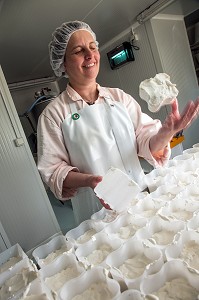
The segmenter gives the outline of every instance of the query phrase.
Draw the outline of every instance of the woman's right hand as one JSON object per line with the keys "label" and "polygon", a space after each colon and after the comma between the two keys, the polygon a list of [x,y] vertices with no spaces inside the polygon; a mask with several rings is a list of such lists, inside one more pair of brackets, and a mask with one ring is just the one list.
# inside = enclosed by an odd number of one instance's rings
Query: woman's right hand
{"label": "woman's right hand", "polygon": [[98,175],[88,175],[87,182],[87,186],[92,188],[93,189],[102,181],[103,177]]}
{"label": "woman's right hand", "polygon": [[77,189],[81,187],[89,187],[93,189],[97,186],[98,183],[102,181],[103,177],[98,175],[88,174],[86,174],[74,171],[70,171],[66,177],[63,183],[63,190],[65,190],[67,194],[68,193],[74,192]]}
{"label": "woman's right hand", "polygon": [[77,191],[77,189],[73,188],[71,188],[63,187],[62,193],[62,197],[64,198],[68,198],[73,197],[76,195]]}
{"label": "woman's right hand", "polygon": [[[97,185],[98,183],[102,181],[103,177],[101,176],[91,175],[89,179],[90,181],[90,187],[94,189]],[[101,203],[106,209],[111,210],[110,206],[106,203],[105,203],[103,199],[98,198]]]}

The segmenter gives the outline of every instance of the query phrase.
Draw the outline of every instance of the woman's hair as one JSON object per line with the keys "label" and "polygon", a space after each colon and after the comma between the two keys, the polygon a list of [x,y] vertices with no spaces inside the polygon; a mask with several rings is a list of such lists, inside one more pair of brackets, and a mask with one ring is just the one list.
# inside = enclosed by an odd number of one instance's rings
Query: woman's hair
{"label": "woman's hair", "polygon": [[96,40],[96,36],[88,24],[85,23],[80,21],[69,21],[71,22],[66,22],[64,23],[53,32],[52,36],[52,40],[49,44],[49,48],[50,62],[52,68],[56,76],[59,77],[63,75],[66,75],[65,70],[64,63],[64,59],[67,46],[70,38],[73,33],[79,30],[86,30],[91,33],[96,43],[96,44],[98,48],[98,43]]}

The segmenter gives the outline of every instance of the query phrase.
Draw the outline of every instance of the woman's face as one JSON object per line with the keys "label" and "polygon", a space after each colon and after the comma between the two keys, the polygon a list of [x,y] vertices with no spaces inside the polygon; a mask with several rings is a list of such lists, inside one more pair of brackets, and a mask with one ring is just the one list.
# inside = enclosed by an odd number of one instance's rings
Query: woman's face
{"label": "woman's face", "polygon": [[84,30],[79,30],[74,32],[70,38],[67,47],[65,57],[65,66],[66,72],[69,77],[70,83],[75,84],[82,84],[89,83],[95,80],[98,74],[99,70],[100,55],[98,49],[94,40],[92,36],[88,31]]}

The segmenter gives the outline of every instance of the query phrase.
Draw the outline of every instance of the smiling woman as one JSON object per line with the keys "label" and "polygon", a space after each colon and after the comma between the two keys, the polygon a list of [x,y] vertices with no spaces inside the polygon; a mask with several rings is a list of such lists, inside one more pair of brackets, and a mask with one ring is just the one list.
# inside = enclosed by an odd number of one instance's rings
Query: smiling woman
{"label": "smiling woman", "polygon": [[100,56],[95,34],[87,23],[79,21],[71,21],[63,24],[53,32],[52,41],[49,46],[51,65],[57,77],[67,73],[69,81],[65,90],[46,107],[40,116],[38,124],[38,168],[44,181],[50,188],[57,198],[63,201],[71,199],[73,208],[76,225],[87,219],[102,207],[104,199],[99,200],[94,191],[95,187],[102,181],[103,177],[111,167],[120,169],[138,184],[143,191],[146,187],[145,177],[138,156],[143,157],[153,166],[162,166],[167,162],[170,156],[170,141],[175,133],[187,126],[197,115],[199,107],[199,101],[189,103],[181,117],[178,110],[178,104],[176,98],[171,105],[171,111],[163,125],[159,120],[151,118],[142,112],[140,106],[132,96],[117,88],[101,87],[96,81],[99,70]]}

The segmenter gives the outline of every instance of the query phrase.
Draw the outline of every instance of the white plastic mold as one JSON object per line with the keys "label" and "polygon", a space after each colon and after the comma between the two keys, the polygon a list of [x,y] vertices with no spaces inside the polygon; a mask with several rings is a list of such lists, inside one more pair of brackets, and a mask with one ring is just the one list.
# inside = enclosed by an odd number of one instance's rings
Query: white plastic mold
{"label": "white plastic mold", "polygon": [[165,250],[167,246],[171,244],[175,239],[176,234],[185,229],[186,227],[186,223],[182,221],[176,220],[178,221],[166,221],[164,220],[160,217],[157,216],[152,218],[146,226],[141,229],[137,231],[136,236],[137,239],[142,240],[148,247],[154,246],[162,250],[163,256]]}
{"label": "white plastic mold", "polygon": [[186,190],[183,191],[182,196],[183,197],[188,200],[193,201],[198,201],[199,199],[199,185],[195,183],[198,181],[196,179],[195,181],[192,185],[191,183],[187,188],[186,186]]}
{"label": "white plastic mold", "polygon": [[173,160],[177,160],[179,164],[179,160],[181,164],[182,163],[184,162],[182,161],[189,161],[189,162],[193,161],[193,156],[189,153],[185,153],[185,152],[182,154],[178,155],[173,158]]}
{"label": "white plastic mold", "polygon": [[86,220],[82,222],[78,227],[74,228],[67,232],[65,236],[67,240],[74,244],[75,248],[76,248],[82,244],[83,244],[88,241],[92,238],[92,236],[101,231],[104,227],[104,223],[102,222],[97,222],[93,220]]}
{"label": "white plastic mold", "polygon": [[[30,259],[26,257],[20,261],[11,268],[1,274],[0,275],[0,293],[5,292],[6,290],[7,296],[6,300],[7,299],[18,299],[18,298],[28,286],[29,283],[34,280],[38,277],[38,271],[35,264]],[[23,279],[21,274],[23,270],[27,270],[27,273],[32,275],[30,277],[28,274],[28,280],[24,279]],[[13,290],[9,287],[13,287],[14,283],[19,285],[17,285]],[[2,295],[1,293],[0,295],[0,299],[6,299]],[[19,284],[19,280],[21,280],[22,278],[22,280]]]}
{"label": "white plastic mold", "polygon": [[192,155],[193,159],[195,159],[199,158],[199,147],[194,147],[187,149],[182,152],[185,154],[187,154]]}
{"label": "white plastic mold", "polygon": [[137,183],[131,179],[124,173],[120,170],[112,167],[108,171],[103,177],[103,180],[98,184],[94,190],[97,196],[102,199],[110,206],[110,208],[118,212],[120,212],[127,211],[132,201],[138,194],[141,190]]}
{"label": "white plastic mold", "polygon": [[[173,261],[166,262],[162,267],[158,273],[148,276],[144,278],[140,286],[140,290],[143,295],[149,295],[153,296],[153,293],[159,290],[165,283],[170,281],[176,278],[183,278],[188,281],[192,288],[196,289],[199,295],[199,284],[198,286],[199,279],[199,275],[195,273],[191,272],[185,263],[179,260],[171,260]],[[195,296],[190,298],[186,298],[186,300],[198,299],[197,298],[197,292]],[[173,299],[175,299],[178,297],[175,295],[173,295]],[[173,289],[174,291],[177,290]],[[180,291],[177,292],[180,293]]]}
{"label": "white plastic mold", "polygon": [[130,238],[132,238],[137,231],[139,229],[146,225],[146,224],[148,220],[147,218],[137,217],[137,218],[133,215],[127,212],[127,213],[124,214],[119,216],[116,220],[111,223],[104,228],[104,232],[108,234],[110,237],[115,238],[120,238],[124,242]]}
{"label": "white plastic mold", "polygon": [[28,299],[35,300],[39,300],[37,299],[44,300],[55,300],[54,295],[51,291],[44,283],[40,278],[37,278],[28,285],[28,286],[19,298],[21,300],[30,300]]}
{"label": "white plastic mold", "polygon": [[182,260],[187,264],[189,268],[194,270],[199,273],[199,233],[193,230],[183,230],[179,235],[179,237],[177,241],[171,245],[167,247],[166,251],[165,249],[165,254],[167,261],[173,260],[174,259],[178,259]]}
{"label": "white plastic mold", "polygon": [[26,253],[25,253],[19,244],[15,244],[15,245],[11,247],[4,251],[5,252],[0,253],[0,274],[4,272],[9,268],[11,268],[17,263],[21,260],[28,257],[27,256]]}
{"label": "white plastic mold", "polygon": [[169,221],[176,220],[180,220],[186,222],[192,218],[195,212],[199,210],[199,202],[195,201],[186,200],[186,199],[182,197],[182,199],[180,198],[176,198],[163,207],[158,211],[158,215],[162,218]]}
{"label": "white plastic mold", "polygon": [[166,162],[164,167],[169,169],[173,169],[173,171],[176,167],[178,163],[178,161],[176,160],[171,159]]}
{"label": "white plastic mold", "polygon": [[[109,256],[106,261],[108,266],[110,267],[110,272],[113,278],[119,282],[122,287],[125,283],[128,289],[139,289],[142,279],[148,274],[152,274],[160,270],[164,262],[163,259],[162,252],[158,249],[154,247],[146,247],[142,242],[133,238],[130,239],[119,248],[110,255]],[[129,268],[127,267],[130,262]],[[124,264],[128,264],[125,267]],[[133,270],[133,272],[128,272]]]}
{"label": "white plastic mold", "polygon": [[187,229],[189,230],[193,230],[199,233],[199,212],[195,212],[192,219],[190,219],[187,223]]}
{"label": "white plastic mold", "polygon": [[92,267],[101,266],[106,268],[107,267],[106,260],[108,256],[112,252],[119,248],[120,247],[122,243],[121,239],[112,239],[104,232],[100,232],[93,237],[93,239],[84,244],[80,246],[76,249],[75,254],[77,258],[80,262],[82,262],[85,267],[85,268]]}
{"label": "white plastic mold", "polygon": [[180,196],[182,191],[184,190],[184,187],[182,186],[178,186],[174,184],[170,185],[167,185],[163,186],[163,185],[157,188],[156,191],[152,192],[150,195],[151,198],[157,201],[169,201],[173,200],[176,196]]}
{"label": "white plastic mold", "polygon": [[100,221],[104,218],[106,214],[109,210],[108,210],[104,207],[103,206],[100,210],[91,215],[91,220],[99,221],[100,219]]}
{"label": "white plastic mold", "polygon": [[47,287],[51,290],[58,296],[58,292],[62,287],[65,283],[72,279],[77,277],[85,271],[85,269],[82,265],[82,264],[77,261],[76,256],[72,253],[68,254],[64,254],[60,256],[50,264],[44,266],[39,270],[39,274],[42,279],[45,283]]}
{"label": "white plastic mold", "polygon": [[101,210],[95,213],[91,216],[91,220],[96,220],[94,221],[102,222],[104,226],[105,226],[116,219],[120,214],[117,212],[113,210],[109,210],[103,207]]}
{"label": "white plastic mold", "polygon": [[32,255],[39,266],[41,269],[41,267],[50,263],[60,255],[61,255],[66,252],[69,253],[74,252],[74,246],[71,242],[66,240],[65,236],[61,235],[60,235],[51,239],[49,242],[38,247],[32,252]]}
{"label": "white plastic mold", "polygon": [[159,209],[163,206],[164,206],[166,202],[164,201],[155,201],[149,194],[149,196],[139,201],[139,203],[129,209],[128,212],[136,217],[141,217],[149,220],[156,215]]}
{"label": "white plastic mold", "polygon": [[195,145],[194,143],[192,147],[195,148],[199,148],[199,143],[196,143]]}
{"label": "white plastic mold", "polygon": [[158,168],[153,170],[150,173],[146,174],[146,183],[148,187],[150,192],[151,192],[155,191],[158,187],[165,184],[165,182],[172,184],[174,180],[172,174],[173,176],[173,169],[165,168]]}
{"label": "white plastic mold", "polygon": [[104,295],[103,299],[105,299],[108,292],[112,296],[106,297],[110,299],[116,300],[117,298],[120,294],[120,287],[118,282],[113,279],[109,278],[106,274],[106,270],[101,267],[96,267],[91,269],[82,274],[77,278],[65,284],[64,285],[60,291],[59,295],[59,299],[62,300],[69,300],[73,299],[76,295],[81,295],[93,285],[96,284],[96,286],[102,284],[104,284],[103,288],[98,292],[98,296],[96,293],[93,288],[92,294],[89,296],[85,296],[85,299],[98,299],[100,293],[101,297],[100,299],[102,299],[102,295]]}
{"label": "white plastic mold", "polygon": [[183,167],[176,170],[176,171],[173,177],[173,183],[177,185],[186,187],[193,183],[198,176],[199,175],[195,172],[199,172],[196,170],[196,166],[195,165],[194,171],[185,171]]}

